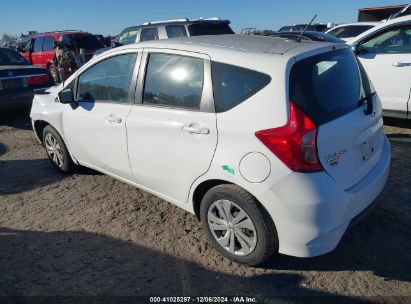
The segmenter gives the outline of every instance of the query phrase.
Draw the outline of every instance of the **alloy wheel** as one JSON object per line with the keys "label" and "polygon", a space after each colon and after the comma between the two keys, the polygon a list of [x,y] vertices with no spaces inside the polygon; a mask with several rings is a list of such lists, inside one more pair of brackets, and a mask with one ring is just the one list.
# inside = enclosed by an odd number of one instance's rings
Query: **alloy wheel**
{"label": "alloy wheel", "polygon": [[47,133],[45,137],[45,145],[47,153],[50,159],[60,168],[62,167],[64,163],[64,159],[63,152],[61,148],[60,144],[56,138],[51,134]]}

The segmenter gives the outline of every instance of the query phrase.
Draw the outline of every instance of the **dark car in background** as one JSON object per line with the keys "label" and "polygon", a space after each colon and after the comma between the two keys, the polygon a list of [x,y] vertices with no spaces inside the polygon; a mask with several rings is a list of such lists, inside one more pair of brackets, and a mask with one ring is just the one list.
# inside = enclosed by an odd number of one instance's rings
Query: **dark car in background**
{"label": "dark car in background", "polygon": [[309,31],[315,31],[324,32],[330,29],[329,25],[327,24],[320,23],[318,24],[309,24],[311,25],[305,24],[299,24],[288,26],[284,26],[277,31],[280,32],[289,32],[294,31],[301,32],[305,29]]}
{"label": "dark car in background", "polygon": [[322,32],[312,31],[305,31],[304,33],[302,32],[276,32],[269,35],[270,36],[274,37],[278,37],[290,39],[298,39],[301,35],[301,40],[304,41],[315,41],[322,42],[341,43],[345,43],[345,41],[336,37]]}
{"label": "dark car in background", "polygon": [[24,48],[21,52],[21,55],[29,62],[34,65],[48,69],[53,76],[55,82],[59,82],[58,75],[54,69],[52,62],[54,54],[54,46],[56,42],[60,41],[68,46],[81,58],[86,62],[92,57],[95,51],[104,47],[104,45],[93,35],[87,32],[77,31],[67,31],[58,31],[36,34],[27,42]]}
{"label": "dark car in background", "polygon": [[[185,18],[183,19],[145,22],[141,25],[129,27],[122,31],[113,42],[112,47],[116,47],[124,45],[146,41],[190,36],[211,35],[234,34],[234,32],[229,25],[232,23],[228,20],[224,20],[217,18],[203,18],[192,20]],[[97,55],[111,48],[107,48],[97,51],[95,55]]]}
{"label": "dark car in background", "polygon": [[50,72],[46,69],[31,65],[17,52],[9,48],[0,48],[0,111],[3,110],[31,104],[35,91],[41,90],[49,87],[53,85],[53,80]]}

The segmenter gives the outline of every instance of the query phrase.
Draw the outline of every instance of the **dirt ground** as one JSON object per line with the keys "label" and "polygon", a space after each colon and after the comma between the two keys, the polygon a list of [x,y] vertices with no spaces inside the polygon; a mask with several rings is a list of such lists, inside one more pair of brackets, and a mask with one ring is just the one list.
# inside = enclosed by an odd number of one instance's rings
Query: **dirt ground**
{"label": "dirt ground", "polygon": [[200,224],[194,216],[154,196],[93,171],[85,170],[73,175],[64,175],[55,170],[49,162],[43,148],[35,141],[26,109],[0,113],[0,296],[33,295],[242,295],[265,296],[320,296],[324,295],[371,296],[376,301],[385,301],[383,296],[411,296],[411,125],[395,120],[386,121],[385,131],[389,136],[393,151],[391,172],[388,184],[379,200],[381,204],[370,216],[346,234],[336,250],[324,256],[308,259],[301,259],[280,255],[274,257],[262,268],[253,268],[237,265],[220,256],[207,241]]}

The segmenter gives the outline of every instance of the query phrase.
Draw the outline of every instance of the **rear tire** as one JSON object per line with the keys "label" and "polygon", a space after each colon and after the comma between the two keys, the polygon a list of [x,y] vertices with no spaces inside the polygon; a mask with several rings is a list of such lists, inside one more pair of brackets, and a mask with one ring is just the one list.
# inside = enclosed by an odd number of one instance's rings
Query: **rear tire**
{"label": "rear tire", "polygon": [[207,192],[202,200],[200,208],[200,216],[203,227],[208,238],[218,252],[224,256],[235,262],[249,266],[255,266],[263,263],[269,259],[274,253],[278,251],[278,239],[276,230],[273,221],[267,212],[253,196],[243,189],[235,185],[227,185],[215,186]]}
{"label": "rear tire", "polygon": [[60,79],[59,74],[56,68],[52,63],[49,67],[49,70],[51,74],[53,79],[56,84],[61,82]]}
{"label": "rear tire", "polygon": [[46,150],[48,157],[56,168],[57,168],[63,172],[66,173],[72,172],[76,166],[72,160],[67,148],[63,140],[57,131],[50,125],[49,125],[44,128],[43,133],[43,145]]}

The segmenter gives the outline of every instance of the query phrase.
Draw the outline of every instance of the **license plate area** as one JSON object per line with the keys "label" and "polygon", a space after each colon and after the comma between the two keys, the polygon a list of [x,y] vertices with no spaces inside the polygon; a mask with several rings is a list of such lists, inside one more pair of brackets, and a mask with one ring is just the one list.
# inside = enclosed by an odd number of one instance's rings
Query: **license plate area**
{"label": "license plate area", "polygon": [[11,89],[20,88],[24,86],[22,79],[10,79],[6,80],[2,80],[2,85],[3,89]]}

